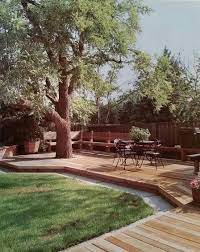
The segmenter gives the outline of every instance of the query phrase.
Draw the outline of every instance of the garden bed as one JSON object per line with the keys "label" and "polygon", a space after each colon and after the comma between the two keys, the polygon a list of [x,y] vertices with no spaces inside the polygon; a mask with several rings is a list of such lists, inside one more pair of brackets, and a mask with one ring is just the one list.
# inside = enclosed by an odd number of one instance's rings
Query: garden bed
{"label": "garden bed", "polygon": [[90,185],[60,176],[53,175],[19,174],[0,175],[0,251],[13,251],[17,252],[30,251],[58,251],[113,230],[134,222],[147,216],[153,214],[153,209],[149,206],[139,197],[110,189]]}

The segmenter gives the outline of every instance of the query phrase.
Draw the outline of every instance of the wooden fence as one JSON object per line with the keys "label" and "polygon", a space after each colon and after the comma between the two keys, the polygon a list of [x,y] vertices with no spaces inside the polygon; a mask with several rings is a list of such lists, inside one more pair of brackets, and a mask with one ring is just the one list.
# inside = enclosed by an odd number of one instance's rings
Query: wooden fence
{"label": "wooden fence", "polygon": [[[181,132],[184,128],[185,127],[190,128],[192,129],[196,127],[200,127],[200,122],[193,123],[189,124],[182,124],[170,122],[148,123],[135,122],[134,125],[135,126],[143,128],[148,128],[151,133],[151,138],[156,139],[160,139],[164,146],[171,146],[180,145],[182,142],[181,136]],[[116,132],[125,133],[129,132],[132,125],[107,124],[103,125],[89,125],[84,127],[78,124],[72,126],[72,130],[78,130],[82,129],[84,131],[88,132],[92,131],[97,132]]]}
{"label": "wooden fence", "polygon": [[[200,122],[193,123],[185,125],[186,124],[182,124],[170,122],[148,123],[135,122],[134,125],[135,126],[149,129],[151,133],[151,137],[155,139],[158,139],[162,141],[163,145],[168,146],[182,145],[181,137],[182,137],[180,133],[182,128],[185,127],[195,128],[196,127],[200,127]],[[90,131],[99,132],[105,132],[106,135],[108,132],[112,132],[127,133],[129,132],[132,125],[127,124],[125,125],[116,124],[94,125],[83,126],[79,124],[72,125],[72,131],[78,131],[82,129],[85,132],[92,132]],[[6,132],[4,132],[8,130],[6,129],[2,129],[0,124],[0,142],[4,140],[7,136]],[[15,125],[16,130],[14,131],[13,129],[13,134],[17,129],[17,131],[21,131],[20,125]],[[12,137],[12,132],[9,131],[10,137]],[[186,143],[189,138],[185,137],[185,138]],[[191,147],[189,146],[184,146],[187,147]]]}

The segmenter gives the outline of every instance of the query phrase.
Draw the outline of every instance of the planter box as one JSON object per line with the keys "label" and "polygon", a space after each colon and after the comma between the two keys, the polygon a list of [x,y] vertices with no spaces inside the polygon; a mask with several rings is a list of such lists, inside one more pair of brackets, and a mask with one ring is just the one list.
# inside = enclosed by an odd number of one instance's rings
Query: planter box
{"label": "planter box", "polygon": [[194,203],[196,203],[200,204],[200,190],[194,189],[192,189],[192,194]]}
{"label": "planter box", "polygon": [[24,144],[25,153],[29,154],[33,153],[37,153],[39,149],[40,141],[40,140],[36,141],[25,141]]}

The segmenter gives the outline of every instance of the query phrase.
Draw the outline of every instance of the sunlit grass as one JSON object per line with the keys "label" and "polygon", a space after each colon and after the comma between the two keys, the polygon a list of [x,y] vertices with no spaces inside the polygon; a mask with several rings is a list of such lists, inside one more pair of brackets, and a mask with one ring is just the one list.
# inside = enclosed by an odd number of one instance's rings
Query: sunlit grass
{"label": "sunlit grass", "polygon": [[57,251],[71,246],[88,239],[95,237],[104,233],[136,221],[153,213],[153,209],[146,204],[141,198],[121,192],[96,186],[87,185],[78,181],[55,175],[19,174],[2,174],[0,177],[0,251],[6,252],[41,251]]}

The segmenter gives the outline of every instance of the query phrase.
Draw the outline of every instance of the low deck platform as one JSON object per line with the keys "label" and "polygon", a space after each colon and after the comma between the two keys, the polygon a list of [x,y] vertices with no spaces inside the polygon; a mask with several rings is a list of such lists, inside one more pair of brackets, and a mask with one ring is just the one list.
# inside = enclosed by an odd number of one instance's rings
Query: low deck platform
{"label": "low deck platform", "polygon": [[159,194],[164,197],[172,204],[176,206],[182,206],[192,202],[191,190],[189,184],[191,179],[194,177],[193,172],[193,167],[192,163],[186,162],[184,163],[172,160],[164,160],[165,167],[159,166],[157,172],[154,166],[150,165],[149,161],[145,161],[143,165],[140,169],[135,167],[130,160],[124,171],[123,166],[114,167],[113,162],[113,156],[100,153],[84,153],[75,153],[73,158],[69,159],[55,159],[55,153],[36,154],[32,155],[16,156],[11,159],[1,160],[0,165],[2,166],[18,172],[66,172],[99,180],[113,183],[152,192]]}

